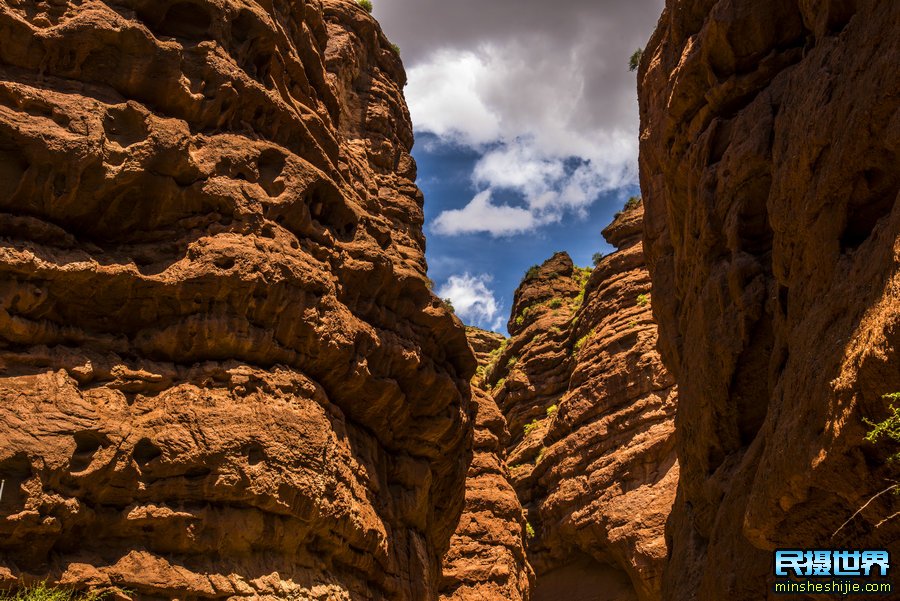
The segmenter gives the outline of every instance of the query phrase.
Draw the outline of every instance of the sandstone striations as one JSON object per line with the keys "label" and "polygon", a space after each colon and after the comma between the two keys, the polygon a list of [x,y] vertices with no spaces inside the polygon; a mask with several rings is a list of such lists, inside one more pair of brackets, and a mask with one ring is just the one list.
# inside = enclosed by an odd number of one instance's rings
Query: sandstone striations
{"label": "sandstone striations", "polygon": [[[511,483],[505,459],[509,436],[505,420],[491,397],[480,385],[482,380],[480,375],[473,380],[473,400],[476,407],[474,453],[466,482],[466,504],[450,548],[444,559],[444,576],[441,599],[448,601],[528,601],[534,576],[525,556],[526,524],[521,505]],[[479,364],[480,373],[506,340],[502,335],[467,327],[468,338]]]}
{"label": "sandstone striations", "polygon": [[0,584],[45,577],[80,587],[123,587],[142,599],[200,598],[427,599],[437,595],[441,560],[460,515],[471,441],[469,381],[476,367],[462,327],[426,287],[422,203],[411,156],[412,132],[401,91],[405,76],[398,56],[371,17],[350,0],[209,0],[21,1],[0,4],[0,477]]}
{"label": "sandstone striations", "polygon": [[668,528],[671,551],[664,590],[666,599],[755,600],[771,597],[771,550],[778,548],[883,548],[900,553],[900,496],[876,495],[896,480],[896,469],[884,461],[895,448],[865,442],[866,419],[881,421],[889,413],[886,395],[900,391],[900,202],[900,98],[900,35],[900,3],[862,0],[735,2],[669,0],[639,70],[641,114],[641,183],[646,203],[645,240],[662,355],[679,384],[677,445],[681,474],[678,496]]}
{"label": "sandstone striations", "polygon": [[656,326],[651,315],[649,276],[645,268],[640,237],[642,210],[639,205],[621,213],[603,235],[620,250],[602,259],[594,270],[576,268],[563,252],[530,271],[517,291],[509,330],[513,335],[486,376],[496,400],[508,420],[512,436],[508,460],[517,492],[526,510],[532,535],[527,555],[537,575],[533,599],[546,600],[591,598],[612,601],[660,599],[661,576],[666,554],[664,527],[674,496],[678,475],[673,436],[675,388],[656,351]]}

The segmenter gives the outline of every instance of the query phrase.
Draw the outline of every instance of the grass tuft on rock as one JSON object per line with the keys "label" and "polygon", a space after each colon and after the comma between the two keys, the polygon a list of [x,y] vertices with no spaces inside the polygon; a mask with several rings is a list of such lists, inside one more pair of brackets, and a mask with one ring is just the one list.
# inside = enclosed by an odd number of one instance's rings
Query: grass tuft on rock
{"label": "grass tuft on rock", "polygon": [[14,592],[10,592],[0,593],[0,601],[101,601],[105,596],[104,594],[89,592],[81,592],[70,588],[56,587],[50,586],[46,583],[40,583],[33,586],[20,589]]}

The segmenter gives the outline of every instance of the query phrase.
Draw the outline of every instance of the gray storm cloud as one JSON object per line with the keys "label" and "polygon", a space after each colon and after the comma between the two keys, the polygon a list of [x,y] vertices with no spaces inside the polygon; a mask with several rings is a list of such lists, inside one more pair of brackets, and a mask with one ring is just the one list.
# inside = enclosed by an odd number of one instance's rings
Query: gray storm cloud
{"label": "gray storm cloud", "polygon": [[[636,47],[643,47],[652,32],[664,5],[664,0],[375,0],[375,14],[391,39],[401,47],[404,62],[409,70],[427,62],[440,50],[477,51],[485,46],[504,47],[512,44],[520,54],[518,58],[532,69],[535,87],[547,88],[559,95],[573,93],[570,89],[554,87],[559,82],[554,72],[575,67],[584,75],[584,89],[574,91],[583,94],[586,99],[579,108],[578,119],[588,127],[612,127],[636,118],[636,88],[634,74],[627,70],[627,59]],[[522,110],[521,103],[514,101],[529,90],[508,90],[507,98],[496,98],[498,106],[513,113]]]}

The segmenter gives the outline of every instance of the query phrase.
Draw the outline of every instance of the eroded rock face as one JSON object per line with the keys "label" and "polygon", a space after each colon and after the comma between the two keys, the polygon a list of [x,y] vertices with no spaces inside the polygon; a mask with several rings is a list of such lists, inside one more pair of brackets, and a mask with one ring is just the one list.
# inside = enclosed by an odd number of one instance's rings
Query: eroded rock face
{"label": "eroded rock face", "polygon": [[0,580],[7,584],[33,576],[83,586],[121,585],[143,598],[427,599],[437,594],[441,560],[463,505],[463,483],[470,456],[469,383],[476,367],[463,327],[426,288],[421,194],[413,182],[412,133],[401,90],[405,77],[398,57],[372,18],[350,0],[247,2],[229,0],[36,2],[25,0],[0,5],[0,406]]}
{"label": "eroded rock face", "polygon": [[493,395],[509,421],[512,436],[508,463],[534,535],[528,546],[528,557],[537,574],[533,599],[545,600],[595,598],[611,601],[660,599],[661,576],[666,554],[664,526],[674,499],[678,475],[673,436],[676,390],[655,349],[657,333],[650,306],[650,280],[644,264],[640,237],[642,209],[637,207],[620,215],[603,233],[620,250],[604,258],[594,270],[579,270],[565,253],[555,255],[524,281],[516,293],[510,332],[514,334],[486,378],[495,387]]}
{"label": "eroded rock face", "polygon": [[899,552],[900,520],[886,519],[900,509],[897,495],[881,495],[841,528],[856,511],[897,476],[884,463],[890,448],[864,443],[865,418],[881,421],[888,414],[885,394],[900,391],[897,348],[900,341],[900,211],[898,207],[900,134],[899,3],[873,0],[759,2],[670,0],[639,70],[642,131],[641,180],[646,205],[645,240],[663,357],[679,383],[677,438],[682,477],[668,533],[672,546],[665,587],[666,599],[759,600],[770,594],[773,548],[885,548]]}
{"label": "eroded rock face", "polygon": [[[530,597],[534,576],[525,553],[526,524],[522,508],[511,482],[505,459],[509,437],[506,421],[493,399],[481,386],[482,378],[478,375],[473,381],[473,400],[476,408],[474,453],[466,482],[466,504],[444,562],[441,599],[447,601],[527,601]],[[466,334],[481,368],[487,365],[506,340],[502,335],[469,327]]]}

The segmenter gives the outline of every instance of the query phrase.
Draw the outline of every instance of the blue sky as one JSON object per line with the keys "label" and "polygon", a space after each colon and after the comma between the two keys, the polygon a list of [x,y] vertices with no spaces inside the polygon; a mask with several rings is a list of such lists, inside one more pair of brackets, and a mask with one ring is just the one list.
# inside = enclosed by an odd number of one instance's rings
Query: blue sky
{"label": "blue sky", "polygon": [[[600,195],[581,216],[570,216],[559,221],[522,234],[496,236],[483,232],[448,235],[434,232],[434,220],[445,210],[461,207],[479,191],[471,181],[471,174],[481,153],[452,144],[441,144],[433,134],[419,134],[414,154],[419,166],[419,184],[426,196],[425,211],[429,274],[436,284],[435,290],[447,289],[448,280],[454,276],[468,276],[484,283],[486,288],[492,292],[496,305],[495,315],[467,315],[472,324],[505,333],[514,290],[530,266],[541,263],[557,251],[567,251],[575,263],[582,266],[590,265],[594,252],[608,253],[613,250],[599,234],[628,196],[640,193],[635,185]],[[511,194],[510,202],[516,203],[515,195]],[[455,305],[463,305],[457,297]]]}
{"label": "blue sky", "polygon": [[417,138],[413,153],[419,168],[418,184],[424,192],[429,274],[438,293],[451,299],[465,323],[504,332],[515,289],[527,269],[563,249],[578,265],[590,265],[592,254],[612,250],[599,234],[628,197],[639,193],[637,181],[638,120],[635,77],[626,64],[633,49],[644,46],[662,10],[663,0],[561,0],[553,3],[530,0],[374,0],[375,13],[389,38],[399,45],[409,78],[405,92]]}

